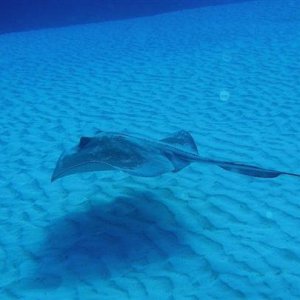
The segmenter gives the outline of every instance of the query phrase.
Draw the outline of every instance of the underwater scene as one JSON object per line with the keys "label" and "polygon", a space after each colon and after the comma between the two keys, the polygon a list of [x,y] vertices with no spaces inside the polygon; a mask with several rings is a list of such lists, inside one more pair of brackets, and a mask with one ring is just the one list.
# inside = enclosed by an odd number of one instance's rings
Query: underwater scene
{"label": "underwater scene", "polygon": [[47,0],[0,1],[0,300],[128,300],[300,299],[300,14],[300,0]]}

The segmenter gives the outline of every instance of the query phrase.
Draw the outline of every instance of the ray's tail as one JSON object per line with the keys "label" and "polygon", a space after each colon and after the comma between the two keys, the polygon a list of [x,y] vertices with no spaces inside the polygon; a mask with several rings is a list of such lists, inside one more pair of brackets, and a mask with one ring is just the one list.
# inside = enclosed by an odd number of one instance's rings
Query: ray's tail
{"label": "ray's tail", "polygon": [[262,168],[255,166],[244,164],[243,163],[231,162],[222,161],[209,159],[199,158],[199,162],[216,165],[228,171],[237,173],[242,174],[248,176],[262,178],[275,178],[281,175],[287,175],[291,176],[300,177],[300,174],[291,173],[282,171],[273,170]]}

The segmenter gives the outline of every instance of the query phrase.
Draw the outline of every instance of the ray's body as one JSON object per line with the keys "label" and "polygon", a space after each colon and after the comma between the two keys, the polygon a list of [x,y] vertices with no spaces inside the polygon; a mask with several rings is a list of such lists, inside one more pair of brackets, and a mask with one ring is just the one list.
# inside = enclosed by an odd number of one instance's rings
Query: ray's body
{"label": "ray's body", "polygon": [[186,131],[181,130],[164,139],[157,141],[145,138],[120,133],[99,131],[94,137],[82,137],[78,145],[61,155],[52,176],[52,181],[65,176],[77,173],[94,171],[119,170],[136,176],[149,177],[157,176],[169,172],[177,172],[194,162],[206,164],[216,165],[228,171],[254,177],[267,178],[274,178],[280,175],[287,175],[300,177],[300,175],[286,172],[267,169],[241,163],[210,159],[199,156],[197,147],[191,135]]}

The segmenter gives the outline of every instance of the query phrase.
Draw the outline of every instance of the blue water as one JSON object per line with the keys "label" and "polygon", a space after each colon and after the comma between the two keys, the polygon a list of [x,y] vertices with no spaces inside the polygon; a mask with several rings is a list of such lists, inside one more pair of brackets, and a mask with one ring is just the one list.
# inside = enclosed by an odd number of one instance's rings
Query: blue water
{"label": "blue water", "polygon": [[166,174],[153,178],[142,178],[116,172],[91,173],[72,175],[51,184],[50,179],[60,152],[77,143],[81,136],[90,136],[98,129],[119,131],[161,139],[180,129],[188,130],[194,137],[201,156],[240,162],[299,174],[300,88],[300,5],[298,1],[269,0],[235,1],[130,1],[49,2],[43,9],[41,3],[30,1],[17,5],[15,1],[0,5],[0,99],[1,107],[0,130],[0,191],[0,299],[225,299],[300,299],[299,179],[286,176],[270,179],[253,178],[228,172],[213,166],[192,165],[175,174]]}
{"label": "blue water", "polygon": [[21,1],[17,0],[0,2],[0,33],[38,29],[48,27],[58,27],[71,25],[122,19],[126,19],[134,17],[141,17],[174,11],[223,4],[243,2],[252,0],[191,0],[187,1],[181,0],[102,0],[66,0],[62,1],[58,0],[50,0],[46,1],[32,0]]}

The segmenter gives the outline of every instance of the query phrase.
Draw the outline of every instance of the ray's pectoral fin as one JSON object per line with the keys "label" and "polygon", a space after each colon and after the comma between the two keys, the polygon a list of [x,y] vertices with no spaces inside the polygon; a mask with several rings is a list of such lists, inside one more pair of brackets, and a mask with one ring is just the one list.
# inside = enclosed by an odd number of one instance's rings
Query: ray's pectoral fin
{"label": "ray's pectoral fin", "polygon": [[[161,142],[172,145],[181,150],[198,155],[198,150],[195,142],[193,138],[189,132],[182,130],[176,132],[172,135],[168,137],[161,140]],[[175,173],[181,170],[189,165],[192,161],[183,156],[177,154],[172,152],[166,152],[165,155],[173,165],[174,169],[171,171]]]}
{"label": "ray's pectoral fin", "polygon": [[82,138],[81,136],[78,146],[79,149],[83,149],[87,147],[87,145],[91,142],[92,138],[83,136]]}
{"label": "ray's pectoral fin", "polygon": [[188,166],[192,161],[186,159],[173,153],[167,152],[164,154],[168,160],[172,163],[173,167],[172,172],[176,173],[177,172]]}
{"label": "ray's pectoral fin", "polygon": [[159,141],[169,144],[178,148],[184,151],[190,152],[194,154],[198,154],[198,150],[195,142],[193,138],[189,132],[183,130],[175,132],[173,135],[172,135]]}

